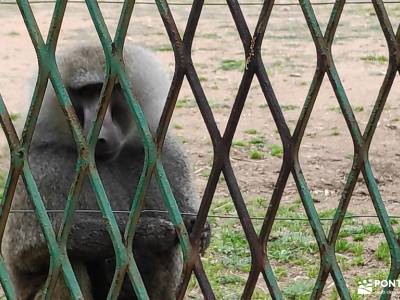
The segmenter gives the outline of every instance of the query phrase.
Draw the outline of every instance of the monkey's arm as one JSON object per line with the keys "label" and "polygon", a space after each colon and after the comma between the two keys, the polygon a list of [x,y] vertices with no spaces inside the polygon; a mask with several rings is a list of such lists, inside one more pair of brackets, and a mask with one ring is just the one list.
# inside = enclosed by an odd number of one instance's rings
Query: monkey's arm
{"label": "monkey's arm", "polygon": [[145,248],[155,250],[158,252],[162,252],[171,249],[177,245],[178,240],[176,231],[173,224],[169,220],[162,218],[156,217],[142,216],[140,220],[135,233],[134,242],[134,247]]}
{"label": "monkey's arm", "polygon": [[[110,236],[106,230],[105,224],[100,220],[92,218],[88,218],[86,222],[79,218],[79,223],[73,226],[68,245],[68,250],[78,256],[82,257],[93,258],[94,255],[98,257],[108,257],[113,255],[114,251]],[[148,249],[152,249],[152,251],[161,252],[169,250],[175,247],[178,242],[178,237],[174,226],[172,222],[168,220],[166,216],[161,217],[157,216],[141,216],[136,228],[134,239],[134,248]],[[124,235],[127,219],[117,216],[116,220],[122,235]]]}

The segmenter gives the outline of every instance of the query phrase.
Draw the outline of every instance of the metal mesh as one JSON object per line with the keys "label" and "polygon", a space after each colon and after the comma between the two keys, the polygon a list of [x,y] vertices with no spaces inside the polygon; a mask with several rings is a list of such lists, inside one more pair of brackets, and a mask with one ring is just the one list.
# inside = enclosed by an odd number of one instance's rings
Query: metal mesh
{"label": "metal mesh", "polygon": [[[246,64],[225,131],[220,133],[191,58],[191,47],[205,0],[195,0],[192,5],[184,35],[180,35],[166,0],[156,0],[157,7],[172,45],[175,57],[175,71],[156,138],[154,142],[141,109],[134,97],[122,63],[123,46],[135,1],[125,0],[114,39],[110,36],[97,2],[93,0],[85,1],[104,50],[106,62],[106,78],[100,97],[101,101],[96,121],[90,130],[87,139],[83,135],[80,125],[60,76],[55,59],[55,50],[66,6],[68,0],[57,0],[47,38],[44,42],[28,0],[16,0],[36,51],[39,63],[39,73],[28,117],[20,140],[17,135],[3,101],[0,96],[1,124],[6,135],[11,153],[11,164],[1,205],[0,232],[2,238],[18,179],[22,177],[47,242],[50,254],[50,266],[43,296],[50,300],[58,276],[62,273],[73,299],[83,298],[66,252],[66,244],[72,223],[72,218],[83,181],[87,175],[95,192],[99,208],[108,225],[108,231],[113,243],[116,259],[116,268],[108,299],[117,299],[124,277],[128,275],[138,299],[149,299],[133,257],[132,243],[150,176],[156,176],[172,221],[178,232],[184,259],[183,280],[176,298],[183,299],[192,273],[196,276],[205,299],[216,299],[203,268],[197,245],[206,221],[219,178],[223,174],[250,248],[251,256],[251,269],[242,295],[242,299],[251,299],[258,277],[262,274],[273,299],[284,299],[265,251],[289,174],[293,176],[320,252],[320,270],[311,298],[320,299],[329,274],[331,274],[341,299],[352,299],[335,255],[335,244],[360,172],[364,178],[390,250],[391,265],[388,279],[397,279],[400,272],[400,248],[381,197],[368,157],[369,147],[396,74],[400,69],[400,25],[395,34],[382,0],[372,1],[389,49],[389,62],[387,72],[364,133],[360,131],[334,63],[331,47],[345,2],[338,0],[334,4],[325,33],[322,33],[309,0],[299,0],[317,51],[317,67],[293,135],[291,135],[269,79],[261,54],[261,47],[274,1],[263,2],[254,34],[250,32],[237,0],[226,0],[243,45]],[[348,177],[328,235],[324,231],[302,171],[298,155],[304,133],[325,74],[328,76],[354,144],[353,164]],[[277,127],[283,146],[283,156],[281,168],[260,233],[256,233],[247,209],[230,161],[230,148],[252,81],[256,77]],[[185,77],[190,85],[212,142],[214,158],[211,170],[194,227],[189,237],[167,179],[159,156],[181,87]],[[121,235],[96,168],[94,158],[94,149],[114,84],[117,80],[121,85],[125,98],[143,138],[145,149],[145,162],[139,184],[132,202],[132,208],[124,236]],[[28,164],[29,149],[48,80],[53,86],[73,134],[79,154],[76,164],[76,174],[70,189],[62,225],[59,232],[54,231]],[[15,299],[15,293],[3,260],[0,255],[0,278],[2,286],[8,299]],[[389,299],[392,286],[387,286],[381,295],[381,299]]]}

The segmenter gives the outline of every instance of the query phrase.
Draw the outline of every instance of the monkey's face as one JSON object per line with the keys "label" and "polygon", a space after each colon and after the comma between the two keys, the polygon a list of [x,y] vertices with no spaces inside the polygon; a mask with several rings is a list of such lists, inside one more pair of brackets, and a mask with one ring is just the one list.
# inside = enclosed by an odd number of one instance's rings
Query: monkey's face
{"label": "monkey's face", "polygon": [[[122,94],[121,87],[117,84],[114,88],[111,97],[110,104],[106,113],[96,146],[95,153],[97,160],[110,160],[116,158],[120,152],[124,144],[125,138],[128,135],[129,129],[132,125],[132,119],[127,108]],[[99,102],[99,98],[102,87],[102,83],[93,83],[77,88],[70,88],[68,89],[70,97],[86,137],[92,122],[96,119],[97,109]]]}

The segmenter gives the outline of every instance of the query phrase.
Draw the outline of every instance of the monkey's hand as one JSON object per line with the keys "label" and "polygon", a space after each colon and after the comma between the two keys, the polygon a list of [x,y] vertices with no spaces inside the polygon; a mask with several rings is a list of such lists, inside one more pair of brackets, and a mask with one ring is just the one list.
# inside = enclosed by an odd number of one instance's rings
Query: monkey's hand
{"label": "monkey's hand", "polygon": [[146,249],[151,249],[158,252],[168,251],[177,245],[177,234],[175,229],[173,223],[166,219],[155,217],[141,216],[137,229],[135,233],[134,244],[134,248],[136,247]]}
{"label": "monkey's hand", "polygon": [[[205,224],[199,240],[198,242],[199,244],[199,251],[201,255],[204,255],[205,251],[208,247],[210,243],[211,235],[211,228],[208,222],[205,223]],[[185,216],[184,218],[185,224],[189,234],[193,231],[195,222],[196,220],[196,216]]]}
{"label": "monkey's hand", "polygon": [[[158,252],[167,251],[178,245],[179,241],[176,230],[172,222],[166,219],[155,217],[147,217],[141,217],[138,227],[135,233],[134,248],[136,247],[146,249],[152,249]],[[206,222],[198,242],[199,244],[199,252],[203,255],[210,243],[211,233],[211,228],[208,222]],[[189,234],[192,232],[196,220],[196,216],[184,216],[184,222]]]}

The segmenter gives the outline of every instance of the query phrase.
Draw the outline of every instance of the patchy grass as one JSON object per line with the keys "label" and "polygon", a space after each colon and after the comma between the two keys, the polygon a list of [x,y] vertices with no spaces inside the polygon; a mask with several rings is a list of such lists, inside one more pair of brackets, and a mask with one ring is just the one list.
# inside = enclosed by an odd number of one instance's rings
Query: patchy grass
{"label": "patchy grass", "polygon": [[164,44],[166,45],[161,45],[152,49],[155,51],[158,52],[169,52],[173,51],[173,49],[171,45],[172,44]]}
{"label": "patchy grass", "polygon": [[364,111],[364,107],[362,106],[356,106],[353,108],[354,112],[363,112]]}
{"label": "patchy grass", "polygon": [[221,39],[221,38],[218,34],[214,33],[208,33],[200,35],[202,37],[206,39]]}
{"label": "patchy grass", "polygon": [[386,56],[382,55],[369,55],[361,57],[361,61],[362,60],[366,62],[371,63],[386,64],[388,62],[388,58]]}
{"label": "patchy grass", "polygon": [[281,145],[276,145],[274,144],[269,146],[270,148],[270,152],[271,156],[276,157],[277,157],[281,158],[283,155],[283,149]]}
{"label": "patchy grass", "polygon": [[232,145],[240,152],[244,155],[248,156],[251,159],[257,160],[265,158],[266,154],[268,154],[272,157],[276,157],[281,158],[283,155],[283,148],[281,145],[271,144],[268,141],[265,136],[258,134],[257,130],[253,129],[248,129],[245,131],[249,136],[243,140],[237,140],[233,141]]}
{"label": "patchy grass", "polygon": [[213,100],[209,100],[208,102],[211,108],[214,109],[225,109],[230,108],[230,106],[224,103],[221,103],[217,101]]}
{"label": "patchy grass", "polygon": [[176,108],[191,108],[196,106],[194,99],[189,98],[185,97],[186,98],[179,99],[176,103]]}
{"label": "patchy grass", "polygon": [[[266,251],[285,299],[309,299],[317,276],[319,272],[319,253],[317,244],[300,199],[291,203],[280,205],[269,239]],[[245,285],[251,264],[251,257],[250,250],[238,218],[218,218],[219,215],[237,216],[233,200],[228,197],[214,199],[210,212],[209,221],[211,225],[213,234],[210,246],[203,259],[204,267],[215,292],[217,299],[239,299]],[[349,218],[352,213],[347,213],[336,243],[336,250],[338,262],[343,271],[350,270],[357,266],[363,266],[367,260],[365,256],[369,252],[364,249],[363,243],[352,240],[356,234],[362,234],[367,238],[381,234],[381,229],[378,223],[365,223],[360,219]],[[249,214],[253,218],[253,222],[256,232],[260,230],[262,222],[261,218],[265,217],[269,202],[265,197],[253,197],[245,199]],[[253,299],[265,300],[270,298],[265,282],[260,276]],[[382,241],[378,246],[375,252],[375,258],[379,261],[389,262],[390,258],[386,242]],[[331,224],[329,219],[334,216],[335,209],[327,209],[319,212],[325,232],[327,232]],[[347,282],[353,295],[357,295],[357,280]],[[336,290],[334,289],[327,291],[326,299],[339,299]],[[191,294],[199,290],[197,283],[191,282]],[[370,278],[379,279],[378,274]],[[381,278],[386,278],[384,273]],[[192,296],[196,299],[201,298]]]}
{"label": "patchy grass", "polygon": [[349,160],[353,160],[354,156],[353,154],[348,154],[344,156],[346,157],[345,158]]}
{"label": "patchy grass", "polygon": [[282,112],[283,111],[290,111],[299,109],[300,107],[296,105],[281,105]]}
{"label": "patchy grass", "polygon": [[341,238],[347,238],[351,237],[353,241],[357,242],[361,242],[365,240],[366,238],[370,236],[374,236],[382,233],[382,231],[381,227],[377,224],[371,223],[367,223],[369,224],[355,224],[351,226],[348,226],[344,228],[340,231],[339,236]]}
{"label": "patchy grass", "polygon": [[264,154],[260,151],[255,149],[251,149],[249,155],[250,159],[257,160],[259,160],[264,158]]}
{"label": "patchy grass", "polygon": [[[210,219],[211,226],[218,229],[213,232],[213,238],[209,249],[203,261],[207,274],[210,280],[213,284],[214,291],[218,299],[229,299],[224,296],[229,295],[234,298],[239,295],[245,283],[246,279],[245,273],[249,271],[251,262],[250,259],[250,251],[240,224],[237,219],[215,219]],[[234,204],[230,198],[224,198],[222,199],[216,199],[211,209],[211,214],[235,214]],[[266,294],[262,291],[257,291],[259,295]]]}
{"label": "patchy grass", "polygon": [[375,256],[377,260],[384,261],[388,266],[390,263],[390,253],[388,245],[386,241],[381,241],[383,242],[380,242],[376,250],[375,251]]}
{"label": "patchy grass", "polygon": [[208,80],[208,78],[204,76],[200,76],[199,79],[200,82],[207,82]]}
{"label": "patchy grass", "polygon": [[11,120],[14,122],[19,119],[21,115],[19,114],[21,113],[11,113],[10,116]]}
{"label": "patchy grass", "polygon": [[340,134],[339,128],[338,127],[334,127],[332,128],[331,129],[331,134],[329,135],[335,136],[339,136]]}
{"label": "patchy grass", "polygon": [[340,107],[336,106],[338,107],[334,106],[336,107],[331,107],[327,109],[330,111],[338,113],[341,113],[341,111]]}
{"label": "patchy grass", "polygon": [[304,300],[309,299],[310,296],[312,292],[315,282],[315,280],[311,279],[300,279],[292,282],[286,287],[283,289],[283,293],[286,297],[287,299],[300,300]]}
{"label": "patchy grass", "polygon": [[235,147],[247,147],[248,145],[248,143],[242,140],[235,140],[232,142],[232,146]]}
{"label": "patchy grass", "polygon": [[378,224],[372,223],[367,224],[363,225],[363,230],[366,235],[375,235],[383,233],[383,231],[380,225]]}
{"label": "patchy grass", "polygon": [[188,142],[188,140],[184,137],[179,135],[177,136],[181,143],[183,144],[187,144]]}
{"label": "patchy grass", "polygon": [[346,253],[350,248],[350,244],[347,240],[343,239],[339,239],[336,243],[336,252],[339,253]]}
{"label": "patchy grass", "polygon": [[4,188],[6,179],[6,175],[7,176],[5,171],[3,170],[1,170],[0,173],[0,200],[2,199],[3,195]]}
{"label": "patchy grass", "polygon": [[252,128],[248,128],[250,129],[247,129],[246,128],[245,133],[252,135],[257,134],[257,130]]}
{"label": "patchy grass", "polygon": [[339,299],[339,295],[335,287],[331,290],[331,291],[328,297],[329,300],[335,300]]}
{"label": "patchy grass", "polygon": [[252,137],[249,143],[253,145],[264,145],[265,143],[265,138],[262,136],[254,136],[256,137]]}
{"label": "patchy grass", "polygon": [[242,71],[245,67],[245,61],[243,60],[233,60],[229,59],[227,60],[223,60],[221,63],[221,64],[220,68],[225,71],[234,70],[238,70]]}

